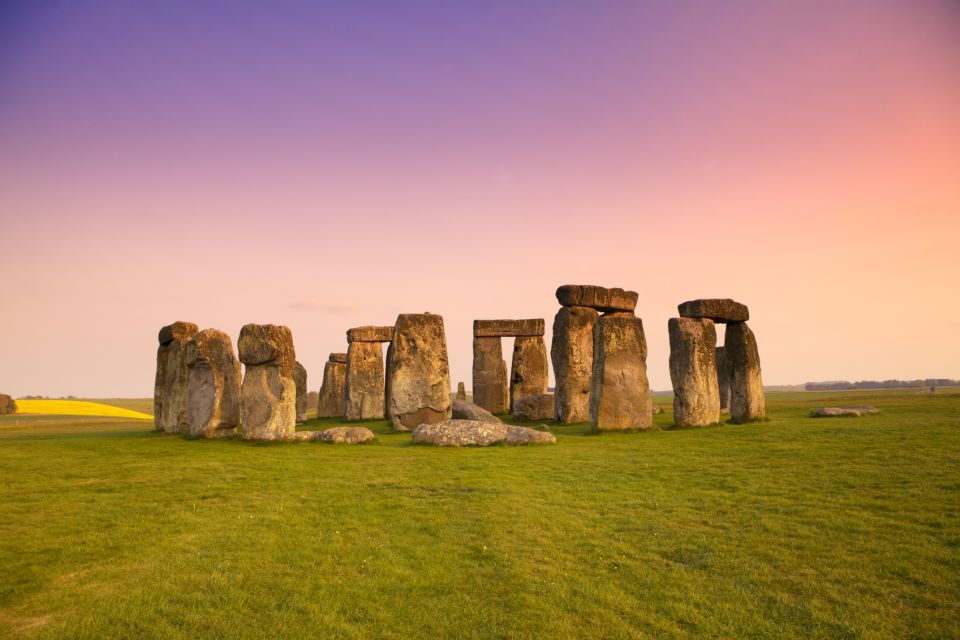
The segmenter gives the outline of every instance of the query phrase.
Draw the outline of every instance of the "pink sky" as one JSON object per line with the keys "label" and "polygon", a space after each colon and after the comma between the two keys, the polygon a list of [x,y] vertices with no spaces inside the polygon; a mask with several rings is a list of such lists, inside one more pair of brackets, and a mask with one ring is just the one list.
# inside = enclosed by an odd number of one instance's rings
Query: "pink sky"
{"label": "pink sky", "polygon": [[960,54],[960,6],[952,1],[879,2],[581,3],[350,5],[212,5],[84,2],[0,10],[0,271],[3,275],[0,393],[145,397],[152,394],[157,329],[179,318],[237,335],[244,322],[288,324],[315,391],[328,353],[346,350],[345,329],[363,324],[392,324],[398,313],[430,311],[445,318],[453,382],[470,384],[472,319],[544,317],[550,333],[558,284],[587,283],[636,289],[649,344],[648,372],[654,389],[670,389],[666,324],[680,302],[699,297],[732,297],[749,305],[768,385],[830,379],[960,377]]}

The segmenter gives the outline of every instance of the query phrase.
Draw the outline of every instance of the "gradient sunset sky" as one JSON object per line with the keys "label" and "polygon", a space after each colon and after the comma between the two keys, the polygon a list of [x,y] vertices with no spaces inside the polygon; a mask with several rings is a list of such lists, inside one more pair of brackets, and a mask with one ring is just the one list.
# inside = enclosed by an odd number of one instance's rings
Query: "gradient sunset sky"
{"label": "gradient sunset sky", "polygon": [[399,312],[438,312],[445,318],[452,379],[471,385],[471,329],[474,318],[546,318],[549,333],[560,283],[587,283],[635,289],[649,344],[648,368],[653,389],[669,389],[667,323],[682,300],[730,296],[749,305],[768,385],[830,379],[960,377],[960,2],[954,0],[618,2],[295,2],[97,1],[24,2],[0,5],[0,393],[103,397],[152,395],[158,327],[181,318],[236,335],[246,322],[287,324],[316,391],[328,353],[346,350],[345,329],[363,324],[392,324]]}

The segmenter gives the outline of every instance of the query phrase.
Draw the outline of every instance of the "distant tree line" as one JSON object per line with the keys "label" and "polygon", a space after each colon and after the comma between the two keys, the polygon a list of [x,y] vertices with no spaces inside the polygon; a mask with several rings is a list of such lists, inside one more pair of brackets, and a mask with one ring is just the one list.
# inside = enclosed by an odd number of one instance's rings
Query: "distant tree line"
{"label": "distant tree line", "polygon": [[960,381],[948,379],[917,379],[915,380],[890,380],[878,381],[870,380],[853,382],[843,381],[807,382],[804,386],[807,391],[845,390],[860,389],[916,388],[922,388],[946,386],[960,386]]}

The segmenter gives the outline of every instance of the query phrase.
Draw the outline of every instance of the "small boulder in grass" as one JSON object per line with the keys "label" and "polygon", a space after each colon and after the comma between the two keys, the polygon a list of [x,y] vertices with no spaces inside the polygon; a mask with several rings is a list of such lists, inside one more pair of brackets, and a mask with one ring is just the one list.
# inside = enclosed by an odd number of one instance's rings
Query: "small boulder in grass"
{"label": "small boulder in grass", "polygon": [[815,409],[811,413],[811,417],[859,417],[865,415],[871,415],[880,413],[879,409],[871,406],[852,406],[850,407],[827,407]]}
{"label": "small boulder in grass", "polygon": [[364,427],[334,427],[321,431],[298,431],[293,434],[292,439],[300,441],[323,442],[331,444],[362,444],[371,441],[375,439],[375,435],[371,430]]}
{"label": "small boulder in grass", "polygon": [[472,420],[450,419],[437,423],[420,425],[413,430],[412,439],[415,444],[439,446],[488,446],[501,443],[512,445],[543,444],[556,444],[556,438],[552,433],[500,423],[491,423]]}

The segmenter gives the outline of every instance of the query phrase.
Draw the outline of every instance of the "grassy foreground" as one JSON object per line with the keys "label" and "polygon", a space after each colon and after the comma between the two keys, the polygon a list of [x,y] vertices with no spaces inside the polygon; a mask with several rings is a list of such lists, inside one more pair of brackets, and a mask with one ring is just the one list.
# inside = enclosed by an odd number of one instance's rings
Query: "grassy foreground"
{"label": "grassy foreground", "polygon": [[[174,638],[569,638],[603,637],[960,638],[960,393],[939,393],[932,397],[905,391],[769,395],[769,423],[646,433],[587,435],[584,425],[556,428],[558,446],[456,450],[409,446],[409,435],[389,434],[385,422],[368,423],[379,435],[376,444],[353,447],[308,443],[264,445],[231,440],[202,441],[158,434],[140,420],[0,417],[0,637],[91,638],[119,637]],[[812,406],[876,404],[884,413],[860,418],[807,418]],[[671,422],[669,412],[655,417],[663,428]],[[313,421],[304,428],[322,428],[333,421]]]}

